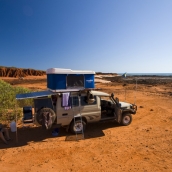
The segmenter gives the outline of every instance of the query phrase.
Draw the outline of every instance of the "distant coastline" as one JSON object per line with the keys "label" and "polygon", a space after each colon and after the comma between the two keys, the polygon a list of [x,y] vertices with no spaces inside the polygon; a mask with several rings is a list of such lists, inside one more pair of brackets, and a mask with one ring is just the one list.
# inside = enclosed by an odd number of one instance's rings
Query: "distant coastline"
{"label": "distant coastline", "polygon": [[[156,76],[163,77],[172,77],[172,73],[128,73],[125,75],[130,76],[142,76],[147,77],[145,76],[150,77],[155,77],[153,76],[158,77]],[[123,75],[123,73],[118,73],[119,75]]]}

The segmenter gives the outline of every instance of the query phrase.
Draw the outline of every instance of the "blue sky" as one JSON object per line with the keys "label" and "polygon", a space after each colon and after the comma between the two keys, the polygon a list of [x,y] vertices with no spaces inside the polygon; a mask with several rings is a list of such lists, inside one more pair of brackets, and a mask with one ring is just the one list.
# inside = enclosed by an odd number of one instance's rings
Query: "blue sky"
{"label": "blue sky", "polygon": [[52,67],[61,68],[67,68],[75,70],[93,70],[97,72],[112,72],[121,73],[125,72],[132,73],[172,73],[172,0],[0,0],[0,66],[27,68],[45,70]]}

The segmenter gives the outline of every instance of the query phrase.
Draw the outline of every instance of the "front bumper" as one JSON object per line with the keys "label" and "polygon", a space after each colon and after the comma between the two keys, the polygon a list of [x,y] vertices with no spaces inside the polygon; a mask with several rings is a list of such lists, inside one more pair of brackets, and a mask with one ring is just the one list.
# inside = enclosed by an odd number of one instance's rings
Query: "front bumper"
{"label": "front bumper", "polygon": [[136,114],[137,109],[137,105],[132,104],[130,107],[132,112],[132,114]]}

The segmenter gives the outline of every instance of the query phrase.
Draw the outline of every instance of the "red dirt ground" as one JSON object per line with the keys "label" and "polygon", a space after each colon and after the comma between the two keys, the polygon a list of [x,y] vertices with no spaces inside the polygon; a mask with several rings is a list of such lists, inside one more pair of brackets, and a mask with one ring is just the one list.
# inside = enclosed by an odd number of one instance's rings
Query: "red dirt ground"
{"label": "red dirt ground", "polygon": [[[79,171],[112,172],[117,171],[121,172],[125,171],[138,172],[162,171],[167,172],[172,171],[172,112],[171,108],[172,106],[171,85],[167,84],[157,85],[152,86],[144,84],[138,84],[137,93],[135,90],[135,84],[128,84],[124,87],[122,83],[97,83],[95,88],[100,88],[101,90],[109,93],[114,92],[118,99],[132,103],[136,102],[138,109],[137,114],[133,116],[133,120],[130,126],[123,127],[118,125],[113,122],[109,122],[89,124],[85,133],[85,139],[83,140],[75,141],[75,136],[69,136],[67,132],[62,128],[58,137],[52,137],[51,132],[40,129],[42,128],[36,127],[22,128],[22,126],[18,124],[18,143],[16,143],[16,133],[10,132],[12,140],[8,145],[4,145],[2,141],[0,141],[0,166],[1,172],[15,171],[20,172],[58,172]],[[14,78],[0,78],[12,84],[34,89],[46,89],[46,80],[45,76],[40,76],[38,77],[26,77],[24,80],[20,81]],[[125,98],[125,88],[126,90],[126,101]]]}

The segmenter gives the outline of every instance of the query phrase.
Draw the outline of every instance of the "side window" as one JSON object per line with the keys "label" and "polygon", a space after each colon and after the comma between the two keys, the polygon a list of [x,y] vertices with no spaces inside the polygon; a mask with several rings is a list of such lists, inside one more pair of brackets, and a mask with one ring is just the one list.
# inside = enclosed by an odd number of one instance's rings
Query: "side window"
{"label": "side window", "polygon": [[95,101],[91,104],[88,104],[87,101],[87,96],[81,96],[81,106],[92,105],[93,105],[97,104],[97,100],[95,95],[94,97]]}
{"label": "side window", "polygon": [[102,111],[108,109],[106,108],[111,107],[115,104],[110,97],[101,97],[101,109]]}
{"label": "side window", "polygon": [[82,74],[68,74],[67,77],[67,88],[73,88],[80,87],[84,87],[84,75]]}
{"label": "side window", "polygon": [[42,108],[48,107],[49,108],[53,109],[53,106],[51,98],[36,98],[38,99],[34,99],[35,108],[35,112],[36,112]]}
{"label": "side window", "polygon": [[75,106],[79,106],[79,101],[77,96],[75,97],[71,97],[71,103],[75,108]]}
{"label": "side window", "polygon": [[[93,105],[97,104],[97,100],[95,95],[94,97],[95,101],[91,104],[88,104],[87,101],[87,96],[81,96],[81,106],[92,105]],[[74,97],[71,97],[71,103],[74,107],[79,106],[79,101],[78,96]]]}

